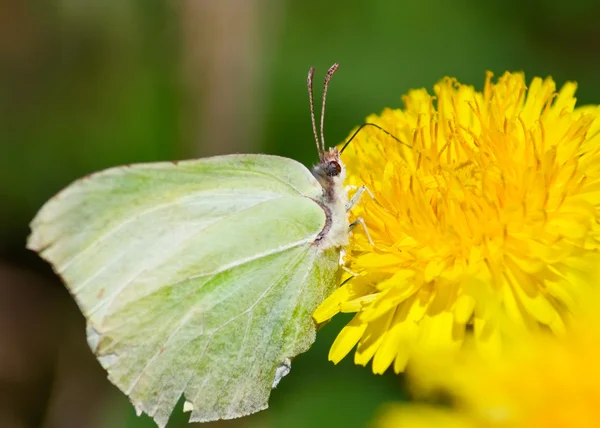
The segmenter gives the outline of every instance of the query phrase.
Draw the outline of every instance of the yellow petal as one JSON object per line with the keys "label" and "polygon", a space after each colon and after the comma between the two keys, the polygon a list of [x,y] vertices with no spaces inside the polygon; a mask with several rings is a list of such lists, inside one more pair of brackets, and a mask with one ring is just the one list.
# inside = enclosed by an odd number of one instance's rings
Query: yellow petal
{"label": "yellow petal", "polygon": [[356,351],[354,360],[356,364],[365,366],[373,357],[382,343],[392,321],[395,313],[395,310],[390,310],[388,313],[369,323],[360,340]]}
{"label": "yellow petal", "polygon": [[329,360],[336,364],[347,355],[358,342],[367,328],[367,324],[360,321],[359,317],[357,314],[339,333],[331,347],[329,354]]}

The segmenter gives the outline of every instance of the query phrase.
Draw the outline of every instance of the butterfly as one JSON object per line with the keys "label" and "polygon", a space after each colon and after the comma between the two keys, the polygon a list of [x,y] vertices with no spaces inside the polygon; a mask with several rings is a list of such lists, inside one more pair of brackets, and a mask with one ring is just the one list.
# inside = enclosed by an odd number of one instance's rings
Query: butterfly
{"label": "butterfly", "polygon": [[312,84],[314,68],[309,69],[308,81],[312,126],[320,159],[311,171],[296,161],[283,157],[255,154],[237,154],[184,161],[136,164],[107,169],[76,180],[48,201],[33,219],[27,246],[40,254],[63,280],[87,320],[87,341],[112,382],[129,397],[138,414],[147,413],[159,427],[164,427],[182,394],[185,398],[184,411],[191,411],[190,422],[237,418],[266,408],[271,390],[289,372],[292,358],[309,349],[317,334],[312,312],[340,284],[340,253],[348,242],[351,227],[347,213],[351,203],[344,185],[345,170],[337,148],[325,149],[323,130],[325,101],[329,82],[339,65],[334,63],[325,76],[319,137],[316,128]]}

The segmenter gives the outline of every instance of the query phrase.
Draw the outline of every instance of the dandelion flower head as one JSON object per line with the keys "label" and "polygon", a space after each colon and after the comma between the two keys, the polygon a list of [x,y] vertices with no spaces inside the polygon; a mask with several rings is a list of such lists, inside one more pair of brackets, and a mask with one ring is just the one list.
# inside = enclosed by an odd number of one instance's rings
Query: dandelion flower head
{"label": "dandelion flower head", "polygon": [[510,337],[545,330],[561,335],[567,328],[580,300],[599,277],[600,213],[600,108],[594,106],[575,108],[575,83],[567,83],[557,92],[553,79],[534,78],[527,87],[524,75],[507,73],[494,82],[489,72],[482,93],[449,77],[435,85],[433,96],[423,89],[410,91],[404,98],[404,109],[387,109],[366,119],[396,136],[401,143],[374,127],[364,127],[343,153],[349,188],[366,186],[374,197],[364,194],[360,202],[352,208],[352,220],[363,218],[368,235],[360,225],[355,228],[344,259],[349,278],[313,313],[316,322],[324,322],[340,312],[356,313],[332,345],[329,358],[337,363],[356,346],[355,363],[365,365],[372,361],[374,373],[382,373],[391,366],[401,373],[416,352],[453,353],[469,342],[484,354],[496,355]]}

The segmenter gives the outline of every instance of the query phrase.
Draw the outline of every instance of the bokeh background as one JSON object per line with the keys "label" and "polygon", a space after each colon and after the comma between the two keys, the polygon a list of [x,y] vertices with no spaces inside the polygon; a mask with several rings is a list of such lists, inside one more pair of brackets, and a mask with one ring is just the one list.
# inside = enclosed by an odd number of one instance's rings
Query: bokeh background
{"label": "bokeh background", "polygon": [[[529,77],[552,75],[560,85],[567,79],[579,82],[579,103],[600,103],[600,6],[596,0],[549,0],[486,2],[471,0],[370,1],[284,0],[129,0],[88,2],[81,0],[0,0],[0,427],[142,428],[154,426],[147,417],[136,417],[126,398],[110,384],[85,343],[84,321],[72,299],[47,265],[24,248],[29,222],[41,204],[73,179],[98,169],[131,162],[169,160],[236,152],[266,152],[295,158],[308,165],[315,160],[305,83],[308,66],[317,66],[317,99],[323,74],[334,61],[342,64],[330,87],[325,133],[329,144],[339,143],[370,113],[401,106],[401,95],[410,88],[429,87],[446,74],[482,88],[485,71],[524,70]],[[321,330],[314,348],[294,361],[293,370],[273,393],[270,409],[253,417],[210,425],[216,427],[246,427],[365,426],[382,402],[406,399],[401,376],[373,376],[368,368],[354,366],[350,357],[336,367],[327,361],[328,348],[346,319],[340,316]],[[187,426],[180,406],[169,427]]]}

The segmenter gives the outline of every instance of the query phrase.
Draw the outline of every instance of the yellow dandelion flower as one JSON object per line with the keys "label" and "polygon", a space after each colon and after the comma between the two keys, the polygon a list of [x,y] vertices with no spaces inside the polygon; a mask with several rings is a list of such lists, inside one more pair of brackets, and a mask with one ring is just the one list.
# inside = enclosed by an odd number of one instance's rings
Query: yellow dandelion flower
{"label": "yellow dandelion flower", "polygon": [[370,238],[359,226],[354,232],[345,259],[347,270],[354,274],[314,312],[315,321],[324,322],[340,312],[357,313],[332,344],[329,359],[337,363],[356,346],[355,363],[365,365],[373,359],[373,372],[382,373],[391,365],[400,373],[415,352],[456,352],[468,336],[482,352],[496,353],[511,335],[543,329],[563,333],[585,287],[599,277],[600,194],[600,107],[575,108],[575,83],[566,83],[557,94],[553,80],[536,78],[526,87],[524,75],[507,73],[494,83],[489,72],[482,93],[447,77],[434,87],[434,97],[425,90],[412,90],[404,98],[405,109],[386,109],[381,115],[368,118],[407,144],[401,144],[374,127],[365,127],[342,154],[347,170],[347,185],[368,187],[374,197],[364,196],[352,212],[353,218],[363,218]]}
{"label": "yellow dandelion flower", "polygon": [[597,364],[600,359],[600,330],[595,322],[587,324],[582,322],[573,327],[569,333],[558,340],[548,335],[538,335],[505,352],[502,358],[484,358],[472,353],[460,364],[449,366],[425,360],[415,364],[416,370],[410,372],[411,378],[420,392],[443,391],[449,394],[453,401],[453,408],[421,405],[386,405],[377,419],[377,425],[381,428],[389,428],[409,426],[427,428],[440,426],[437,420],[444,421],[441,425],[465,428],[489,427],[493,428],[600,427],[600,369]]}

